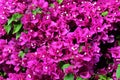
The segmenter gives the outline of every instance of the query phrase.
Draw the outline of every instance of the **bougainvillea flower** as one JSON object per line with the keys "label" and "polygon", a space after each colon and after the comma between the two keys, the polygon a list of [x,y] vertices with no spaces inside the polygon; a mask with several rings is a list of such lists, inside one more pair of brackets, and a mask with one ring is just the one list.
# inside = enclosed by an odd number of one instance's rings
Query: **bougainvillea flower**
{"label": "bougainvillea flower", "polygon": [[119,69],[120,59],[120,1],[118,0],[60,0],[0,0],[0,80],[83,80],[81,79],[90,80],[97,80],[110,79],[110,80],[114,79],[116,80],[120,78],[119,73],[120,75]]}

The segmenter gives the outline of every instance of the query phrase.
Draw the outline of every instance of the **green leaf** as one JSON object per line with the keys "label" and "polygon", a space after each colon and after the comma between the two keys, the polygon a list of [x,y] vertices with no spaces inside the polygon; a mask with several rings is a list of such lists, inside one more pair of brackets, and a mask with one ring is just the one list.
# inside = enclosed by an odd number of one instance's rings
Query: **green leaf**
{"label": "green leaf", "polygon": [[20,37],[21,33],[19,32],[17,32],[16,35],[16,39],[18,39]]}
{"label": "green leaf", "polygon": [[97,80],[113,80],[113,79],[104,75],[99,75],[99,79]]}
{"label": "green leaf", "polygon": [[120,47],[120,41],[119,39],[118,44]]}
{"label": "green leaf", "polygon": [[41,13],[41,9],[39,8],[36,9],[31,12],[35,15],[38,13]]}
{"label": "green leaf", "polygon": [[72,74],[67,74],[64,78],[64,80],[74,80],[74,75]]}
{"label": "green leaf", "polygon": [[99,75],[99,79],[97,80],[107,80],[107,77],[104,75]]}
{"label": "green leaf", "polygon": [[63,71],[66,67],[67,68],[71,65],[69,64],[64,64],[62,67]]}
{"label": "green leaf", "polygon": [[[7,23],[4,27],[4,28],[6,31],[8,35],[12,28],[12,25],[14,25],[13,31],[12,34],[15,34],[16,32],[16,38],[17,40],[20,36],[20,34],[19,30],[21,29],[22,25],[19,20],[20,17],[21,19],[22,15],[23,14],[15,13],[15,15],[14,13],[10,19],[9,19]],[[13,21],[17,22],[14,24],[12,24]],[[18,21],[19,21],[19,22],[18,23]],[[16,23],[17,23],[17,24],[16,25]]]}
{"label": "green leaf", "polygon": [[8,35],[12,27],[12,25],[4,25],[4,28],[7,33]]}
{"label": "green leaf", "polygon": [[50,7],[54,8],[54,4],[50,4]]}
{"label": "green leaf", "polygon": [[6,73],[4,72],[0,72],[0,76],[6,76]]}
{"label": "green leaf", "polygon": [[9,18],[11,19],[8,19],[7,25],[9,25],[13,22],[13,18]]}
{"label": "green leaf", "polygon": [[119,63],[116,71],[116,76],[119,80],[120,76],[120,65]]}
{"label": "green leaf", "polygon": [[21,30],[22,24],[20,23],[18,24],[14,24],[13,34],[17,33],[18,31],[19,33],[20,28]]}
{"label": "green leaf", "polygon": [[107,80],[114,80],[112,78],[108,77]]}
{"label": "green leaf", "polygon": [[22,16],[22,14],[16,13],[12,15],[12,20],[17,22],[19,18],[23,17]]}
{"label": "green leaf", "polygon": [[78,76],[76,80],[83,80],[83,79],[79,77]]}
{"label": "green leaf", "polygon": [[64,0],[57,0],[57,1],[60,5],[63,1]]}
{"label": "green leaf", "polygon": [[80,46],[79,49],[78,53],[79,51],[79,53],[82,52],[82,46]]}
{"label": "green leaf", "polygon": [[103,16],[107,16],[108,15],[108,11],[105,11],[100,14]]}
{"label": "green leaf", "polygon": [[25,71],[25,68],[22,68],[22,71]]}
{"label": "green leaf", "polygon": [[18,56],[22,58],[24,57],[25,53],[22,51],[20,51]]}
{"label": "green leaf", "polygon": [[25,30],[22,32],[29,33],[27,32],[29,31]]}
{"label": "green leaf", "polygon": [[17,22],[20,17],[21,19],[22,15],[23,14],[15,13],[15,15],[14,13],[10,19],[8,19],[7,25],[10,25],[13,21]]}

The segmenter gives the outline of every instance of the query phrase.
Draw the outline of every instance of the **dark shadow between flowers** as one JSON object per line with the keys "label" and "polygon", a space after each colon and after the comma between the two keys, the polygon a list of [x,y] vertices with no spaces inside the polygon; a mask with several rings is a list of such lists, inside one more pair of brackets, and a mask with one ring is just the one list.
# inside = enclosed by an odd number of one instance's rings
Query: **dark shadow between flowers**
{"label": "dark shadow between flowers", "polygon": [[52,80],[50,75],[43,75],[42,78],[42,80]]}
{"label": "dark shadow between flowers", "polygon": [[77,42],[77,39],[75,37],[72,42],[74,44],[78,43]]}
{"label": "dark shadow between flowers", "polygon": [[[0,65],[0,67],[3,66],[4,66],[4,68],[0,68],[0,76],[4,77],[5,79],[8,78],[8,73],[15,73],[14,68],[14,66],[12,65],[8,65],[4,63]],[[7,74],[6,75],[6,73],[7,73]]]}
{"label": "dark shadow between flowers", "polygon": [[[107,68],[110,63],[113,63],[113,59],[111,55],[108,51],[109,48],[114,47],[115,42],[111,43],[105,43],[105,44],[101,41],[100,45],[101,51],[100,51],[102,54],[101,58],[100,56],[100,60],[95,66],[95,72],[96,74],[98,69]],[[112,23],[112,26],[116,28],[116,30],[108,31],[108,35],[113,35],[116,37],[114,39],[116,40],[114,41],[119,40],[120,40],[119,35],[120,37],[120,22],[116,22],[118,23]],[[114,73],[112,71],[111,73],[107,73],[107,76],[110,77],[112,77],[110,76]],[[109,54],[111,58],[108,58],[104,55]]]}
{"label": "dark shadow between flowers", "polygon": [[113,31],[109,31],[109,35],[112,34],[115,36],[115,40],[120,40],[119,35],[120,37],[120,22],[115,22],[117,23],[114,23],[111,25],[117,29],[116,32],[114,29]]}
{"label": "dark shadow between flowers", "polygon": [[9,76],[1,69],[0,70],[0,76],[4,77],[5,79]]}
{"label": "dark shadow between flowers", "polygon": [[[97,67],[94,69],[96,69],[107,68],[110,62],[111,64],[113,61],[112,56],[110,59],[105,56],[106,54],[107,52],[108,54],[108,49],[112,47],[114,47],[114,43],[106,43],[104,44],[101,40],[100,46],[98,46],[102,49],[100,51],[102,54],[102,56],[101,56],[99,61],[95,67]],[[111,56],[111,55],[110,54],[110,56]],[[97,70],[95,70],[95,71],[96,71]]]}
{"label": "dark shadow between flowers", "polygon": [[[95,66],[94,70],[96,74],[98,70],[103,68],[107,68],[110,63],[113,63],[113,57],[112,59],[111,54],[109,54],[109,53],[108,50],[109,48],[114,47],[115,42],[111,43],[106,43],[108,42],[104,43],[101,41],[100,40],[100,45],[99,46],[101,50],[100,49],[100,53],[103,55],[99,58],[99,62],[95,64]],[[94,34],[92,37],[93,40],[93,37],[96,42],[97,39],[99,34],[100,35],[102,34],[100,33],[96,33],[98,34]],[[109,59],[106,55],[108,55],[106,54],[110,55],[110,57]],[[91,42],[91,41],[90,40],[90,42]]]}
{"label": "dark shadow between flowers", "polygon": [[70,32],[74,32],[77,27],[78,27],[74,20],[69,20],[67,24],[69,25]]}

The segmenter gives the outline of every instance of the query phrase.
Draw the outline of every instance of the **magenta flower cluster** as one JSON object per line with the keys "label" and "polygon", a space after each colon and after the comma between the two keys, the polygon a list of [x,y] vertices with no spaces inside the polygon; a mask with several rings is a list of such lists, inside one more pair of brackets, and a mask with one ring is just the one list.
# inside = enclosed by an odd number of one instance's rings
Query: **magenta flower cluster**
{"label": "magenta flower cluster", "polygon": [[99,80],[117,80],[116,73],[117,66],[120,62],[120,4],[120,0],[0,0],[0,80]]}

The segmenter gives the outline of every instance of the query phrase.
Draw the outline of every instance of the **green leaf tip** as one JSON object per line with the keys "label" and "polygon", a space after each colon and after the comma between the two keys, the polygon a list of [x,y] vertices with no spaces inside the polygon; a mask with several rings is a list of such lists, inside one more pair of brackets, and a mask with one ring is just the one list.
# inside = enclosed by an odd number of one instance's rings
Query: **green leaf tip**
{"label": "green leaf tip", "polygon": [[7,33],[8,35],[12,27],[12,25],[4,25],[4,28]]}
{"label": "green leaf tip", "polygon": [[53,5],[51,2],[50,7],[54,8],[54,3]]}
{"label": "green leaf tip", "polygon": [[116,71],[116,76],[119,80],[120,78],[120,65],[119,63]]}
{"label": "green leaf tip", "polygon": [[6,72],[0,72],[0,76],[6,76]]}
{"label": "green leaf tip", "polygon": [[20,51],[18,56],[22,58],[24,57],[25,53],[22,51]]}
{"label": "green leaf tip", "polygon": [[35,15],[38,13],[41,13],[41,8],[37,8],[31,12]]}
{"label": "green leaf tip", "polygon": [[79,51],[79,53],[82,52],[82,46],[80,46],[79,49],[78,53]]}
{"label": "green leaf tip", "polygon": [[18,21],[16,20],[22,17],[22,14],[16,13],[14,14],[13,14],[12,18],[14,21]]}
{"label": "green leaf tip", "polygon": [[108,15],[108,11],[105,11],[100,14],[103,16],[107,16]]}
{"label": "green leaf tip", "polygon": [[67,74],[64,78],[64,80],[74,80],[74,75],[72,74]]}
{"label": "green leaf tip", "polygon": [[69,64],[64,64],[62,67],[63,71],[66,67],[67,68],[71,65]]}
{"label": "green leaf tip", "polygon": [[21,33],[17,32],[19,33],[16,33],[16,40],[20,37]]}
{"label": "green leaf tip", "polygon": [[57,0],[57,1],[60,5],[63,1],[64,0]]}
{"label": "green leaf tip", "polygon": [[97,80],[112,80],[112,78],[108,77],[105,75],[99,75],[99,79]]}
{"label": "green leaf tip", "polygon": [[20,23],[16,24],[14,24],[13,34],[18,33],[22,27],[22,24]]}
{"label": "green leaf tip", "polygon": [[80,77],[76,77],[78,78],[75,80],[84,80]]}

